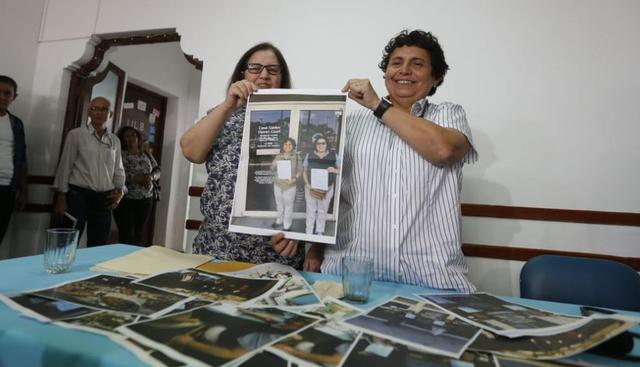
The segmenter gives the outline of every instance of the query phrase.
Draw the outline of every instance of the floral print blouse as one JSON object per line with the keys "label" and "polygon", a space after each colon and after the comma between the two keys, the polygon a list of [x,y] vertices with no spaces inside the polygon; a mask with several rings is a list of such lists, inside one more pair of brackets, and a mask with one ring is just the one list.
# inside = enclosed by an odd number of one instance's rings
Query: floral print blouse
{"label": "floral print blouse", "polygon": [[208,179],[200,200],[200,209],[204,219],[194,240],[193,247],[193,252],[199,254],[207,254],[222,260],[260,263],[275,262],[292,266],[297,269],[301,268],[304,256],[303,245],[298,246],[298,253],[292,257],[282,257],[275,252],[271,245],[270,237],[259,236],[229,232],[228,228],[230,216],[232,209],[242,139],[245,114],[245,108],[243,107],[233,113],[220,132],[209,154],[206,164]]}
{"label": "floral print blouse", "polygon": [[132,154],[122,149],[122,158],[124,169],[125,168],[127,192],[124,198],[137,200],[150,198],[154,195],[152,192],[153,186],[147,189],[141,185],[132,183],[131,181],[135,175],[144,175],[153,174],[155,179],[159,178],[159,167],[156,161],[150,154],[144,153],[138,155]]}

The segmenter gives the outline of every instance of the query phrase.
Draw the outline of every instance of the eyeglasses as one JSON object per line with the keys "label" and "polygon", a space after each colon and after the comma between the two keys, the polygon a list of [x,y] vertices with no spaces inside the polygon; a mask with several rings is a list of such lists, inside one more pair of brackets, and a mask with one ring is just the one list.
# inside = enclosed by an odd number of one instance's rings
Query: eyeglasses
{"label": "eyeglasses", "polygon": [[89,110],[95,112],[107,112],[109,111],[109,107],[97,106],[91,106]]}
{"label": "eyeglasses", "polygon": [[268,74],[273,75],[279,75],[281,72],[281,66],[279,65],[274,64],[270,65],[264,65],[257,63],[248,63],[247,66],[246,71],[253,74],[260,74],[266,67]]}

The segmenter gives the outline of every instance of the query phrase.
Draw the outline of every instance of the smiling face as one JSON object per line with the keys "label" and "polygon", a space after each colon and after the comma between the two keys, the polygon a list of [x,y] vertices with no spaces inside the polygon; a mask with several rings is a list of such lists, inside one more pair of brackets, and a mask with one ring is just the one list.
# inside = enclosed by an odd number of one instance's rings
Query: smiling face
{"label": "smiling face", "polygon": [[390,56],[388,65],[385,72],[385,84],[393,103],[402,107],[409,108],[417,101],[427,96],[432,87],[439,82],[432,75],[432,69],[429,55],[425,49],[414,46],[403,46],[395,49]]}
{"label": "smiling face", "polygon": [[327,143],[326,139],[322,138],[318,138],[320,139],[317,139],[315,145],[317,154],[318,153],[325,153],[327,149]]}
{"label": "smiling face", "polygon": [[293,150],[293,144],[290,142],[292,141],[285,141],[282,147],[282,149],[284,153],[291,153]]}
{"label": "smiling face", "polygon": [[[282,79],[281,73],[274,75],[270,74],[265,67],[261,72],[256,74],[250,72],[246,70],[243,73],[244,79],[253,82],[259,88],[267,89],[268,88],[280,88]],[[260,50],[252,54],[248,61],[248,64],[275,65],[279,65],[279,62],[274,52],[270,50]]]}

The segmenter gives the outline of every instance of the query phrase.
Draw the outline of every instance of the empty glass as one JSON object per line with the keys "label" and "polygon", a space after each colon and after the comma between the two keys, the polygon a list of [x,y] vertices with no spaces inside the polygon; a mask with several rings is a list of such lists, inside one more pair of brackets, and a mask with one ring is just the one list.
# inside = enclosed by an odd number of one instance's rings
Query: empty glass
{"label": "empty glass", "polygon": [[68,271],[71,266],[74,262],[77,248],[79,231],[77,229],[65,228],[53,228],[47,230],[47,238],[44,249],[44,267],[47,272],[52,273],[60,273]]}
{"label": "empty glass", "polygon": [[368,300],[372,278],[373,278],[373,260],[369,258],[347,256],[342,258],[342,281],[345,299],[353,302],[362,303],[366,303]]}

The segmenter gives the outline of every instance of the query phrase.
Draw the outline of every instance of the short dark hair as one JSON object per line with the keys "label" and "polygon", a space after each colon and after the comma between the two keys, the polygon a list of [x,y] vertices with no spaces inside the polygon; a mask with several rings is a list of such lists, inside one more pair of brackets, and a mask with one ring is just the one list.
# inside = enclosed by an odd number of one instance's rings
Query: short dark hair
{"label": "short dark hair", "polygon": [[430,58],[432,70],[431,74],[439,82],[429,91],[428,96],[435,94],[437,87],[442,84],[445,75],[449,67],[445,59],[444,53],[436,37],[429,32],[425,32],[421,30],[417,30],[409,31],[404,29],[399,34],[392,38],[384,48],[382,59],[378,66],[385,73],[388,66],[390,56],[396,48],[407,46],[413,46],[421,48],[426,51]]}
{"label": "short dark hair", "polygon": [[291,138],[292,137],[288,137],[282,142],[281,147],[281,152],[283,152],[283,148],[285,143],[289,142],[292,144],[294,151],[296,147],[296,143],[295,139]]}
{"label": "short dark hair", "polygon": [[18,92],[18,86],[15,80],[12,78],[8,76],[4,75],[0,75],[0,83],[4,83],[8,84],[13,87],[14,91],[14,96],[17,96]]}
{"label": "short dark hair", "polygon": [[264,42],[254,46],[245,52],[239,60],[236,65],[228,84],[227,89],[234,83],[240,80],[244,79],[243,73],[247,68],[248,61],[252,55],[258,51],[270,50],[275,54],[281,67],[281,83],[280,87],[288,89],[291,88],[291,81],[289,69],[285,59],[279,49],[269,42]]}
{"label": "short dark hair", "polygon": [[121,147],[121,149],[126,150],[126,148],[124,145],[124,136],[127,131],[130,130],[134,131],[138,139],[139,148],[142,148],[144,141],[142,134],[140,131],[130,126],[123,126],[118,130],[117,135],[120,141]]}

